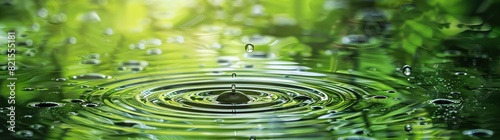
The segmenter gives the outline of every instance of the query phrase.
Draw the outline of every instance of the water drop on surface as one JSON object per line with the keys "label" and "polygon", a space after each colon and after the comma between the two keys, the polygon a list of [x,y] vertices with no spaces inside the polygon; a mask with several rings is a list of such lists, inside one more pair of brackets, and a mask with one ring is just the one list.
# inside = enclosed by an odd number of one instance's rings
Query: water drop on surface
{"label": "water drop on surface", "polygon": [[467,73],[465,72],[456,72],[455,75],[467,75]]}
{"label": "water drop on surface", "polygon": [[467,130],[463,131],[463,134],[466,135],[473,137],[490,137],[495,134],[494,133],[494,132],[490,130],[484,129],[474,129],[470,130]]}
{"label": "water drop on surface", "polygon": [[154,48],[152,49],[148,49],[146,52],[147,55],[157,55],[162,54],[162,50],[158,48]]}
{"label": "water drop on surface", "polygon": [[33,132],[29,130],[21,130],[19,131],[18,131],[15,133],[17,137],[22,138],[31,138],[33,136]]}
{"label": "water drop on surface", "polygon": [[245,47],[246,52],[250,53],[254,51],[254,45],[252,44],[246,44]]}
{"label": "water drop on surface", "polygon": [[47,108],[55,107],[59,107],[63,105],[64,104],[53,102],[36,102],[32,103],[27,104],[32,107]]}
{"label": "water drop on surface", "polygon": [[436,105],[445,105],[458,103],[454,100],[446,99],[433,99],[435,100],[431,100],[430,102]]}
{"label": "water drop on surface", "polygon": [[95,103],[87,103],[82,105],[84,107],[96,107],[99,105]]}
{"label": "water drop on surface", "polygon": [[409,76],[411,73],[411,67],[408,65],[406,65],[402,67],[403,74],[407,76]]}
{"label": "water drop on surface", "polygon": [[413,129],[411,125],[409,124],[408,124],[404,126],[404,131],[409,132],[411,132]]}
{"label": "water drop on surface", "polygon": [[232,73],[232,78],[236,78],[237,74],[236,76],[236,73]]}
{"label": "water drop on surface", "polygon": [[323,109],[323,106],[312,106],[311,109],[314,110],[318,110]]}

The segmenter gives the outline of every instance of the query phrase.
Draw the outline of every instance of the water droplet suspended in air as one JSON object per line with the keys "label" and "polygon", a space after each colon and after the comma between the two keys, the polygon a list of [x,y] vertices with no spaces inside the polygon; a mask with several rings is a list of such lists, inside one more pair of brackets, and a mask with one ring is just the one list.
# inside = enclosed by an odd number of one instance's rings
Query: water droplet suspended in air
{"label": "water droplet suspended in air", "polygon": [[236,91],[236,87],[235,84],[232,84],[231,87],[232,92],[235,92]]}
{"label": "water droplet suspended in air", "polygon": [[246,44],[245,47],[246,52],[250,53],[254,51],[254,45],[252,44]]}
{"label": "water droplet suspended in air", "polygon": [[406,65],[402,67],[403,74],[407,76],[409,76],[411,73],[411,67],[408,65]]}
{"label": "water droplet suspended in air", "polygon": [[250,140],[256,140],[256,136],[250,136]]}
{"label": "water droplet suspended in air", "polygon": [[232,78],[236,78],[237,74],[236,76],[236,73],[232,73]]}

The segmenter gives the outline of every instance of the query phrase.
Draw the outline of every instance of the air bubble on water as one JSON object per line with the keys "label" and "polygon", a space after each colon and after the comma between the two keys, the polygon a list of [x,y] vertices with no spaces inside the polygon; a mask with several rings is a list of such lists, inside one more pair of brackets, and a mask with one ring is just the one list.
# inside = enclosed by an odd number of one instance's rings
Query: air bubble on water
{"label": "air bubble on water", "polygon": [[82,16],[81,14],[80,20],[82,21],[89,22],[100,22],[101,20],[101,19],[96,11],[91,11],[86,13],[85,12]]}
{"label": "air bubble on water", "polygon": [[153,49],[148,49],[146,52],[147,55],[157,55],[162,54],[162,50],[158,48],[151,48]]}
{"label": "air bubble on water", "polygon": [[28,106],[42,108],[49,108],[56,107],[60,107],[64,104],[53,102],[31,102],[33,103],[29,103]]}
{"label": "air bubble on water", "polygon": [[16,134],[15,136],[19,138],[31,138],[33,136],[33,132],[29,130],[22,130],[18,131],[14,134]]}
{"label": "air bubble on water", "polygon": [[246,52],[250,53],[254,51],[254,45],[252,44],[246,44],[245,47]]}
{"label": "air bubble on water", "polygon": [[104,34],[110,36],[108,35],[113,35],[114,32],[112,28],[107,28],[104,33]]}
{"label": "air bubble on water", "polygon": [[409,76],[411,73],[411,67],[408,65],[404,65],[402,68],[403,74],[407,76]]}
{"label": "air bubble on water", "polygon": [[48,15],[48,10],[44,8],[40,8],[42,9],[39,9],[37,13],[39,17],[44,18],[46,18]]}
{"label": "air bubble on water", "polygon": [[107,76],[103,74],[95,73],[91,73],[87,74],[83,74],[74,76],[72,76],[73,79],[80,80],[95,80],[104,79],[108,79],[112,78],[111,76]]}
{"label": "air bubble on water", "polygon": [[467,75],[467,73],[465,72],[456,72],[455,75]]}
{"label": "air bubble on water", "polygon": [[463,134],[468,136],[475,137],[490,137],[495,134],[494,133],[494,132],[490,130],[484,129],[474,129],[470,130],[467,130],[463,131]]}
{"label": "air bubble on water", "polygon": [[408,124],[404,126],[404,131],[409,132],[410,132],[414,129],[413,128],[410,124]]}
{"label": "air bubble on water", "polygon": [[83,60],[82,59],[81,64],[89,64],[94,65],[99,64],[102,62],[98,59],[89,59],[87,60]]}

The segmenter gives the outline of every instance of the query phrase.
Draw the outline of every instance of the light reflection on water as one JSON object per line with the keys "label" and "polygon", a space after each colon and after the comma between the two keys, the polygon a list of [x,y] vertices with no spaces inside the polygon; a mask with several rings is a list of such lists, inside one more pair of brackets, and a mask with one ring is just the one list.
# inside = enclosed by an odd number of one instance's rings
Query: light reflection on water
{"label": "light reflection on water", "polygon": [[[10,138],[57,139],[61,138],[98,139],[130,138],[137,139],[358,139],[429,139],[494,138],[497,127],[494,119],[499,115],[493,106],[495,94],[498,90],[498,57],[490,54],[499,47],[488,47],[488,40],[462,29],[466,27],[478,32],[483,31],[483,25],[464,25],[448,28],[428,23],[442,22],[432,18],[432,13],[422,14],[427,7],[418,6],[422,3],[375,2],[379,8],[375,8],[370,1],[358,1],[351,3],[340,0],[327,0],[323,2],[310,2],[311,11],[302,13],[300,6],[305,2],[292,2],[297,15],[278,14],[282,5],[278,2],[264,1],[260,3],[239,1],[250,7],[240,11],[238,7],[223,6],[237,4],[230,1],[218,1],[202,2],[198,5],[186,2],[176,2],[180,7],[165,7],[152,1],[142,2],[125,2],[124,8],[115,3],[98,1],[80,5],[96,8],[90,11],[68,3],[71,12],[53,12],[50,3],[32,3],[37,10],[26,10],[36,13],[36,30],[19,25],[16,31],[28,37],[19,37],[18,56],[17,125],[15,134],[4,129],[0,134]],[[463,47],[463,43],[482,39],[484,44],[471,47]],[[121,8],[126,16],[118,16],[119,11],[105,10],[114,6]],[[19,2],[5,7],[21,7],[32,2]],[[125,12],[134,9],[148,14],[142,15]],[[9,113],[8,108],[2,108],[1,114]],[[417,20],[418,15],[431,19]],[[111,19],[128,22],[113,23]],[[7,50],[2,49],[2,56],[8,54]],[[60,35],[52,30],[63,30]],[[7,120],[6,115],[2,115],[2,120]],[[72,18],[84,13],[80,18]],[[3,28],[3,33],[11,29]]]}

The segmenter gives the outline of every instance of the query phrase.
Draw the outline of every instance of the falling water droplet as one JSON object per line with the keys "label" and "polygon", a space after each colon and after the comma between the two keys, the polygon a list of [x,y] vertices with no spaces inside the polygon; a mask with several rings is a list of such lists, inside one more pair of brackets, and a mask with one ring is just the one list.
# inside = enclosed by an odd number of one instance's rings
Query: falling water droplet
{"label": "falling water droplet", "polygon": [[234,84],[232,84],[231,87],[232,92],[235,92],[236,90],[236,85]]}
{"label": "falling water droplet", "polygon": [[246,52],[250,53],[254,51],[254,45],[252,44],[246,44],[245,47]]}
{"label": "falling water droplet", "polygon": [[236,76],[236,73],[232,73],[232,78],[236,78],[237,74]]}
{"label": "falling water droplet", "polygon": [[408,65],[406,65],[402,67],[403,74],[407,76],[409,76],[411,73],[411,67]]}
{"label": "falling water droplet", "polygon": [[256,137],[257,136],[250,136],[250,140],[257,140]]}
{"label": "falling water droplet", "polygon": [[408,124],[404,126],[404,131],[409,132],[413,130],[412,126],[409,124]]}

